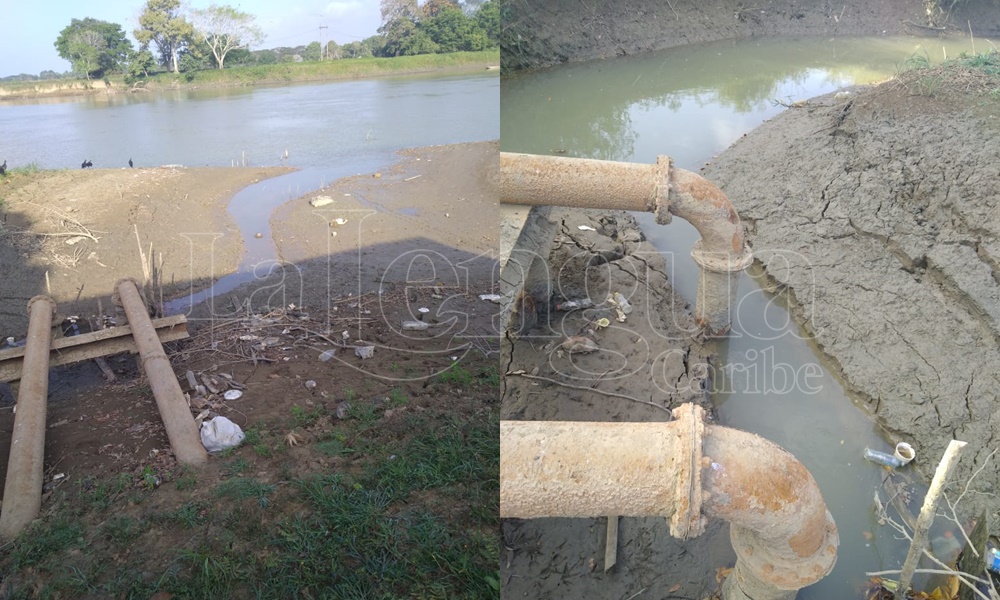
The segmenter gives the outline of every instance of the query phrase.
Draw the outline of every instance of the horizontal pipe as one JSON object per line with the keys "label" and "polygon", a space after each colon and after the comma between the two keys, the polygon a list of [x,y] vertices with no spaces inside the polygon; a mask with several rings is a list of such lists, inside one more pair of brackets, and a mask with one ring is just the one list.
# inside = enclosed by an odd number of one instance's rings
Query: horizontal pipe
{"label": "horizontal pipe", "polygon": [[719,188],[697,173],[674,167],[668,157],[660,157],[655,165],[501,152],[500,160],[500,202],[511,204],[564,206],[568,207],[653,212],[660,224],[669,223],[673,214],[691,223],[701,236],[692,250],[692,257],[701,270],[695,314],[696,321],[709,335],[721,335],[729,330],[731,307],[734,303],[739,274],[752,263],[753,254],[746,242],[744,228],[735,207]]}
{"label": "horizontal pipe", "polygon": [[[500,493],[501,515],[510,517],[533,518],[552,516],[579,517],[614,514],[622,516],[656,515],[667,517],[674,513],[673,491],[676,487],[677,459],[674,444],[676,437],[669,422],[629,423],[628,435],[623,435],[622,423],[548,422],[502,421],[500,427],[501,486]],[[585,449],[580,444],[582,438],[587,440]]]}
{"label": "horizontal pipe", "polygon": [[726,581],[724,599],[791,600],[797,590],[823,578],[833,567],[840,538],[813,477],[793,456],[773,443],[749,433],[717,426],[703,426],[682,415],[669,423],[501,422],[500,516],[518,518],[624,516],[661,516],[671,518],[672,535],[699,534],[699,518],[712,517],[729,521],[738,561],[732,576]]}
{"label": "horizontal pipe", "polygon": [[47,296],[35,296],[28,303],[29,323],[23,361],[23,371],[17,397],[17,402],[5,483],[2,508],[0,512],[0,538],[13,539],[24,530],[39,514],[44,478],[44,460],[49,372],[49,354],[52,335],[51,326],[56,307],[55,302]]}

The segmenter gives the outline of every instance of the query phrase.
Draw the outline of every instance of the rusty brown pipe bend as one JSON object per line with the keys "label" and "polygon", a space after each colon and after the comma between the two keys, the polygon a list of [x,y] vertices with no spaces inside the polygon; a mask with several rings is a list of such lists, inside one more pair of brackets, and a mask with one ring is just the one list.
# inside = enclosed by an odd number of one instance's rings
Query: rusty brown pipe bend
{"label": "rusty brown pipe bend", "polygon": [[46,295],[32,297],[28,304],[29,324],[17,397],[17,402],[0,519],[0,536],[6,539],[13,539],[36,517],[40,509],[44,474],[44,451],[46,427],[49,360],[52,335],[51,326],[56,307],[54,301]]}
{"label": "rusty brown pipe bend", "polygon": [[723,597],[729,600],[752,598],[756,600],[792,600],[796,591],[819,580],[831,571],[835,563],[839,539],[836,527],[813,477],[795,457],[773,442],[744,431],[718,426],[706,426],[703,444],[704,462],[702,511],[707,516],[731,522],[731,539],[738,558],[733,574],[726,580]]}
{"label": "rusty brown pipe bend", "polygon": [[673,167],[669,158],[661,155],[655,165],[500,152],[500,180],[501,202],[526,205],[548,205],[653,212],[660,224],[669,223],[672,214],[684,219],[697,229],[701,237],[692,251],[692,257],[701,269],[695,318],[710,334],[721,334],[729,329],[729,311],[735,297],[738,275],[751,264],[753,255],[746,243],[744,229],[734,206],[719,188],[696,173]]}
{"label": "rusty brown pipe bend", "polygon": [[116,290],[133,332],[133,337],[140,354],[144,370],[147,376],[173,452],[179,463],[189,465],[201,465],[207,461],[207,452],[200,440],[200,436],[178,382],[149,317],[146,306],[133,279],[123,279],[117,283]]}
{"label": "rusty brown pipe bend", "polygon": [[501,422],[500,516],[514,518],[624,516],[669,516],[674,536],[698,535],[703,515],[729,520],[738,560],[732,576],[726,581],[723,597],[729,600],[790,600],[799,589],[817,581],[830,572],[836,559],[837,532],[813,477],[794,457],[775,444],[747,432],[707,425],[703,436],[693,429],[691,419],[683,416],[669,423]]}

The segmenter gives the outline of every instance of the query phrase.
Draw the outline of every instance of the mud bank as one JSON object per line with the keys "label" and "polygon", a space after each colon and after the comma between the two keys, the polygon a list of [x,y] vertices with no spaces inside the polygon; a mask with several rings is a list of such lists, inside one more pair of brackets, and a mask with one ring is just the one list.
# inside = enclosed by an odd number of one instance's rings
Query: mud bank
{"label": "mud bank", "polygon": [[921,2],[909,0],[888,0],[877,2],[854,0],[832,3],[816,3],[797,0],[768,0],[748,6],[734,0],[677,0],[670,2],[651,0],[624,3],[560,0],[556,2],[506,2],[501,59],[504,70],[542,67],[566,62],[591,60],[635,54],[701,42],[759,36],[939,35],[943,34],[968,35],[968,21],[977,37],[1000,34],[1000,14],[988,0],[970,0],[947,14],[933,14],[935,25],[945,27],[945,32],[927,28],[928,19]]}
{"label": "mud bank", "polygon": [[[707,388],[710,359],[717,351],[714,344],[700,338],[689,306],[672,288],[666,277],[664,260],[645,239],[632,216],[618,212],[554,209],[551,217],[559,226],[548,261],[553,283],[551,298],[524,298],[520,303],[514,321],[521,334],[508,333],[501,355],[503,379],[501,419],[580,421],[669,421],[669,410],[686,402],[700,403],[711,413]],[[502,527],[505,554],[501,560],[502,598],[627,598],[645,589],[651,596],[706,597],[715,585],[716,569],[731,564],[733,557],[725,523],[713,523],[703,536],[684,542],[670,536],[666,519],[659,518],[621,518],[617,567],[604,571],[606,518],[570,519],[503,520]],[[631,311],[621,322],[606,298],[618,291],[631,303]],[[579,353],[566,341],[573,337],[590,339],[598,350]],[[595,306],[575,311],[559,307],[566,300],[589,300]],[[607,328],[597,323],[608,318]]]}
{"label": "mud bank", "polygon": [[[912,443],[917,450],[916,468],[929,477],[950,438],[969,442],[954,479],[965,482],[1000,442],[1000,414],[996,410],[996,375],[1000,366],[1000,217],[998,205],[1000,150],[995,144],[1000,106],[988,92],[997,82],[976,69],[915,70],[880,86],[855,90],[849,97],[819,97],[801,108],[790,109],[747,135],[705,169],[705,175],[720,185],[738,207],[751,232],[755,254],[778,286],[790,288],[794,311],[850,387],[892,437]],[[1000,481],[998,462],[991,459],[962,503],[977,512],[985,508],[996,518],[997,504],[990,498]]]}

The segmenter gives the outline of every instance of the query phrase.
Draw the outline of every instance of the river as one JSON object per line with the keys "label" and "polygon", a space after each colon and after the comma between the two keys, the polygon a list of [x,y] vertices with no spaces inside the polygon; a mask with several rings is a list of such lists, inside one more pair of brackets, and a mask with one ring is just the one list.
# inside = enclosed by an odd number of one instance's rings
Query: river
{"label": "river", "polygon": [[[516,74],[502,81],[501,150],[645,163],[655,162],[657,155],[671,155],[677,166],[695,171],[751,129],[786,109],[786,104],[861,84],[885,80],[902,69],[943,60],[971,50],[971,43],[882,37],[841,39],[756,39],[687,46],[653,53]],[[899,568],[907,548],[890,528],[878,526],[872,510],[873,496],[886,472],[862,458],[865,447],[891,452],[891,448],[868,414],[853,401],[798,325],[794,324],[780,299],[766,292],[758,278],[742,277],[732,335],[722,346],[713,396],[722,424],[754,432],[779,444],[797,456],[815,477],[839,528],[841,544],[834,573],[798,594],[801,599],[835,599],[858,596],[866,571]],[[650,214],[636,214],[648,238],[666,258],[673,286],[693,305],[699,272],[688,254],[698,233],[679,218],[667,227],[656,226]],[[793,374],[816,373],[806,387]],[[944,526],[938,525],[930,537],[940,536]],[[981,51],[989,42],[976,40]],[[754,248],[757,253],[781,249]],[[939,457],[921,457],[935,464]]]}
{"label": "river", "polygon": [[273,86],[210,88],[90,96],[0,105],[0,162],[6,158],[11,169],[33,163],[44,169],[78,168],[87,159],[97,168],[126,168],[130,158],[137,167],[177,164],[188,166],[288,165],[297,171],[243,188],[231,201],[228,208],[241,230],[246,251],[237,271],[221,278],[212,288],[167,304],[168,312],[184,311],[207,297],[225,293],[253,279],[253,266],[277,258],[268,220],[273,210],[285,202],[321,188],[345,176],[375,171],[395,161],[395,152],[404,148],[487,140],[499,138],[499,77],[494,73],[442,76],[416,75],[358,80]]}

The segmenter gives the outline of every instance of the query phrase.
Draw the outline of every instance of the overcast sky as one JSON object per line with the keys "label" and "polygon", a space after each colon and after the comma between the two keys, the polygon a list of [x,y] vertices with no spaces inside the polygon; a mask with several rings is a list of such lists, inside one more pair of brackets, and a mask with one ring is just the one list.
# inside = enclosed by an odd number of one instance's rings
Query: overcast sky
{"label": "overcast sky", "polygon": [[[24,73],[37,74],[45,69],[62,73],[71,69],[70,63],[60,58],[53,45],[59,34],[74,19],[93,18],[120,24],[130,40],[135,43],[132,32],[137,26],[137,19],[145,0],[97,0],[86,2],[79,0],[0,0],[0,77]],[[320,25],[328,26],[323,32],[327,41],[331,38],[341,44],[374,35],[380,24],[379,0],[242,0],[238,1],[214,0],[218,4],[229,4],[256,16],[256,22],[267,36],[261,47],[296,46],[320,40]],[[186,3],[196,8],[206,8],[213,0],[191,0]]]}

